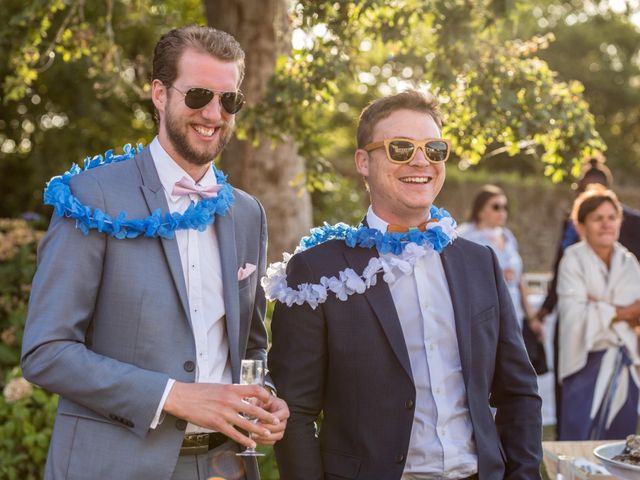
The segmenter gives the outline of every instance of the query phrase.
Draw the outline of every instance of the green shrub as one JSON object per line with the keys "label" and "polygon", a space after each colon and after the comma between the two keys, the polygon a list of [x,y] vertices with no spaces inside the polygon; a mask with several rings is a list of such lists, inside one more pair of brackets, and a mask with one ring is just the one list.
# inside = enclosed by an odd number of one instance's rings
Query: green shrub
{"label": "green shrub", "polygon": [[21,341],[26,314],[31,281],[35,270],[37,244],[43,233],[24,220],[12,219],[0,219],[0,389],[3,393],[0,397],[0,479],[43,479],[44,467],[58,397],[32,385],[22,378],[19,366]]}
{"label": "green shrub", "polygon": [[4,387],[7,374],[19,363],[21,342],[32,278],[35,271],[36,255],[36,246],[43,233],[34,229],[25,220],[0,219],[0,387]]}
{"label": "green shrub", "polygon": [[0,478],[11,480],[35,480],[44,478],[44,466],[57,406],[57,396],[46,392],[38,387],[33,386],[21,377],[19,368],[15,368],[5,379],[3,394],[0,398]]}

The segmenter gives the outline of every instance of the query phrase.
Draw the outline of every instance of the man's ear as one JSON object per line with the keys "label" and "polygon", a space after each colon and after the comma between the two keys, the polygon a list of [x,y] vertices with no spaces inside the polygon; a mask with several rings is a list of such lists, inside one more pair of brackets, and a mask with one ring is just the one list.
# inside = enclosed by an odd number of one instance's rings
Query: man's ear
{"label": "man's ear", "polygon": [[354,159],[357,171],[365,178],[369,176],[369,166],[370,156],[368,152],[363,149],[357,149],[354,156]]}
{"label": "man's ear", "polygon": [[167,101],[167,89],[163,83],[158,79],[153,79],[151,86],[151,98],[153,103],[155,107],[158,112],[163,114],[164,112]]}

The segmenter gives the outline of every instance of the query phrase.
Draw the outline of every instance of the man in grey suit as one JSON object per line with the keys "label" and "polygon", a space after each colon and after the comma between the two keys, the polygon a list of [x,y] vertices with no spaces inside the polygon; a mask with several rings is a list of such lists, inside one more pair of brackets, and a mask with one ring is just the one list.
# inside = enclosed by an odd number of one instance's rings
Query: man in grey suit
{"label": "man in grey suit", "polygon": [[[273,266],[263,285],[270,298],[278,299],[272,321],[273,343],[268,359],[277,390],[292,411],[283,439],[275,445],[282,480],[423,480],[432,479],[529,480],[538,478],[541,453],[541,400],[537,393],[536,376],[526,354],[517,318],[493,250],[455,236],[455,223],[447,212],[432,206],[445,180],[445,164],[451,146],[441,135],[441,119],[434,97],[411,90],[373,102],[361,114],[357,136],[356,167],[368,185],[371,204],[362,227],[325,226],[313,231],[286,265]],[[319,436],[315,423],[322,414]]]}
{"label": "man in grey suit", "polygon": [[[238,385],[240,359],[266,359],[267,336],[263,322],[265,302],[258,280],[265,270],[266,227],[264,211],[256,199],[226,183],[224,175],[212,167],[212,161],[228,142],[233,130],[235,114],[245,102],[238,88],[244,72],[244,52],[232,36],[208,27],[190,26],[167,32],[156,45],[153,61],[152,99],[159,119],[159,133],[150,146],[131,159],[94,168],[72,177],[67,186],[52,180],[45,195],[56,208],[48,233],[40,245],[23,344],[22,365],[25,378],[61,396],[46,466],[46,479],[204,479],[216,476],[228,479],[258,480],[256,459],[245,461],[234,454],[242,447],[273,443],[282,437],[289,411],[285,403],[260,386]],[[260,422],[252,423],[241,414],[256,417]]]}

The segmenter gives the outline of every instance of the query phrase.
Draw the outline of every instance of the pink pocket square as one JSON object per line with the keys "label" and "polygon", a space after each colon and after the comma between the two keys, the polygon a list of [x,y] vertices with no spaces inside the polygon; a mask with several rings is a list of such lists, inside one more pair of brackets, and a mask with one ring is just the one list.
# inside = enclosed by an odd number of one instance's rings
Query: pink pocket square
{"label": "pink pocket square", "polygon": [[246,263],[244,269],[242,266],[238,271],[238,281],[241,281],[249,277],[256,269],[256,265],[250,263]]}

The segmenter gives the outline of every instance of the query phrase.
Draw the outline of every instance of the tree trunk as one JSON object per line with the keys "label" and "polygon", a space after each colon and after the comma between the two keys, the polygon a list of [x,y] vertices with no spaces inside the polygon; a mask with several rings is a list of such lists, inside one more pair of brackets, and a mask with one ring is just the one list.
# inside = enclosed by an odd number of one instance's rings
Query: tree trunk
{"label": "tree trunk", "polygon": [[[304,177],[305,167],[303,158],[299,156],[294,142],[290,140],[281,142],[274,147],[270,139],[266,139],[256,146],[252,146],[251,142],[234,139],[223,152],[221,161],[223,169],[234,185],[256,196],[265,207],[269,228],[269,261],[280,260],[283,251],[291,252],[302,236],[308,233],[312,220],[312,210],[309,192],[300,184],[299,179]],[[262,100],[266,90],[267,83],[273,74],[278,55],[288,53],[291,49],[291,36],[287,16],[288,0],[203,0],[208,24],[231,34],[239,41],[246,53],[246,74],[241,88],[249,105],[254,105]],[[290,185],[295,180],[299,180],[297,185]]]}

